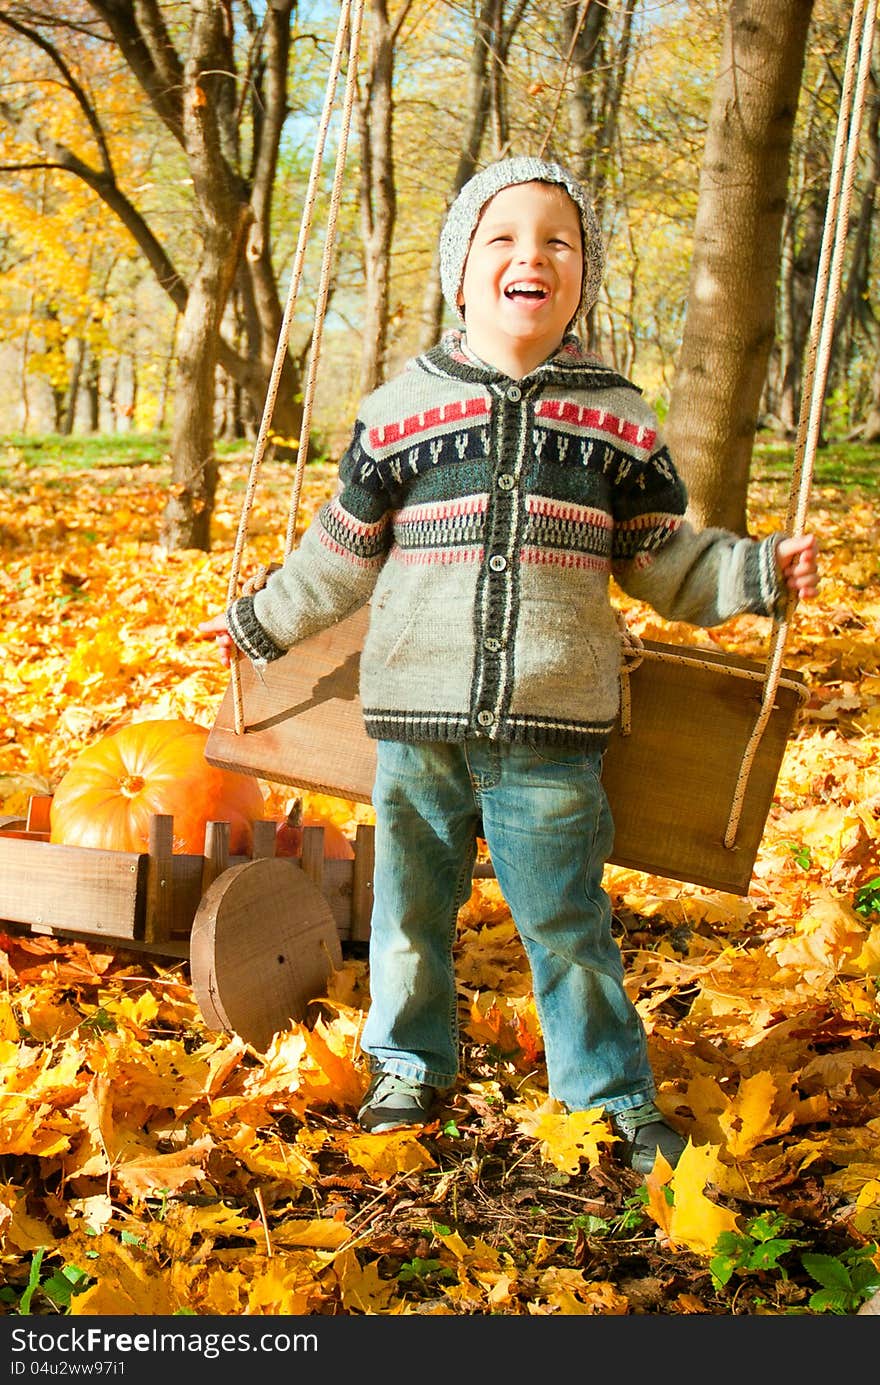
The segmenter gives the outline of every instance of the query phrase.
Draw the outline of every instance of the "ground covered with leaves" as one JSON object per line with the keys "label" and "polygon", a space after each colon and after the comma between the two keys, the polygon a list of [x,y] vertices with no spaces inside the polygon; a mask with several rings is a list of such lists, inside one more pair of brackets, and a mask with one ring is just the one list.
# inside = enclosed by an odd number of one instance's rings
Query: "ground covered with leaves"
{"label": "ground covered with leaves", "polygon": [[[463,1043],[460,1081],[425,1130],[365,1136],[354,1117],[367,1077],[358,1044],[368,998],[368,961],[353,945],[305,1021],[277,1034],[266,1052],[204,1025],[185,962],[0,924],[0,1314],[806,1315],[855,1313],[880,1285],[880,1061],[877,986],[880,969],[880,601],[873,454],[840,447],[822,453],[809,520],[821,539],[821,595],[797,611],[785,662],[804,673],[811,691],[791,737],[747,898],[608,866],[606,877],[630,990],[647,1027],[662,1109],[691,1142],[675,1173],[661,1163],[643,1180],[621,1166],[602,1110],[566,1115],[548,1098],[541,1037],[523,951],[495,881],[478,878],[460,918],[456,952]],[[160,447],[128,440],[125,449],[47,440],[42,447],[8,445],[0,476],[7,499],[0,536],[6,655],[0,675],[0,815],[24,815],[30,794],[51,792],[80,750],[125,721],[180,716],[210,725],[227,680],[212,647],[196,637],[197,622],[222,606],[249,456],[224,457],[213,553],[166,553],[156,542],[168,468]],[[765,657],[769,622],[745,616],[714,632],[667,626],[646,610],[626,608],[636,633]],[[253,519],[248,561],[276,560],[286,522],[292,473],[271,463]],[[753,533],[779,528],[787,497],[790,454],[764,448],[750,497]],[[299,514],[303,523],[334,486],[332,466],[310,466]],[[350,833],[371,815],[367,806],[326,798],[317,805]],[[283,817],[291,788],[263,782],[267,816]]]}

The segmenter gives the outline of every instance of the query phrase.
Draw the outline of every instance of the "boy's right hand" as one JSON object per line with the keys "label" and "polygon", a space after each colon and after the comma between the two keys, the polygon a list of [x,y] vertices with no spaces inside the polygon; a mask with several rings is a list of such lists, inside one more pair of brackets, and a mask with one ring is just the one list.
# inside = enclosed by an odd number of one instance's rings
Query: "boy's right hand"
{"label": "boy's right hand", "polygon": [[217,644],[219,655],[225,667],[230,668],[236,647],[228,630],[225,612],[221,612],[217,615],[199,623],[197,628],[204,638],[214,638]]}

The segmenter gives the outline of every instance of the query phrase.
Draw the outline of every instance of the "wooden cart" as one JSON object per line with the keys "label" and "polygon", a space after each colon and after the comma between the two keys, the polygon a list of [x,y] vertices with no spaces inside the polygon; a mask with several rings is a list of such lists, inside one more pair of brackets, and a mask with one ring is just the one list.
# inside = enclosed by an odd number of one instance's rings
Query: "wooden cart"
{"label": "wooden cart", "polygon": [[229,824],[215,821],[207,825],[204,855],[174,854],[172,818],[160,814],[152,817],[148,852],[128,852],[61,845],[49,842],[50,795],[31,797],[26,819],[0,818],[0,920],[25,925],[31,932],[72,937],[162,956],[189,958],[192,986],[207,1025],[239,1034],[260,1050],[291,1020],[301,1020],[310,1001],[324,993],[329,970],[342,964],[342,943],[364,943],[369,935],[373,869],[373,827],[359,825],[352,860],[324,859],[324,827],[304,827],[301,859],[275,858],[275,821],[255,821],[253,855],[229,856]]}

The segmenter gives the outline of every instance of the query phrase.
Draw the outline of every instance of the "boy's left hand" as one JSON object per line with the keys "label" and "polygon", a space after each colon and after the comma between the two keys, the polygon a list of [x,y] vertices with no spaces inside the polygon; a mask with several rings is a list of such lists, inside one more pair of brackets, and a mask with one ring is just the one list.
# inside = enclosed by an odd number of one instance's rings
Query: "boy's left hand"
{"label": "boy's left hand", "polygon": [[780,573],[788,588],[799,598],[813,598],[817,591],[817,556],[818,546],[814,535],[808,534],[797,537],[782,538],[777,545],[776,554]]}
{"label": "boy's left hand", "polygon": [[235,650],[235,646],[228,629],[225,612],[224,612],[198,624],[197,628],[204,638],[212,638],[216,639],[218,651],[222,662],[227,668],[231,666],[231,661]]}

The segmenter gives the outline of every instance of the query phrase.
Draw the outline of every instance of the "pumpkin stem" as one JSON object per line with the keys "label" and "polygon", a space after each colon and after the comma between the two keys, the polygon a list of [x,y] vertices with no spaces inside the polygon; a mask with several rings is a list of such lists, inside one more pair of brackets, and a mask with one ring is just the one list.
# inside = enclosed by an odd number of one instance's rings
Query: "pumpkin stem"
{"label": "pumpkin stem", "polygon": [[124,776],[119,783],[119,789],[122,795],[127,798],[133,798],[142,792],[146,782],[142,776],[134,774]]}
{"label": "pumpkin stem", "polygon": [[286,817],[286,825],[290,827],[299,827],[302,825],[303,813],[303,802],[301,797],[296,797],[292,802]]}

